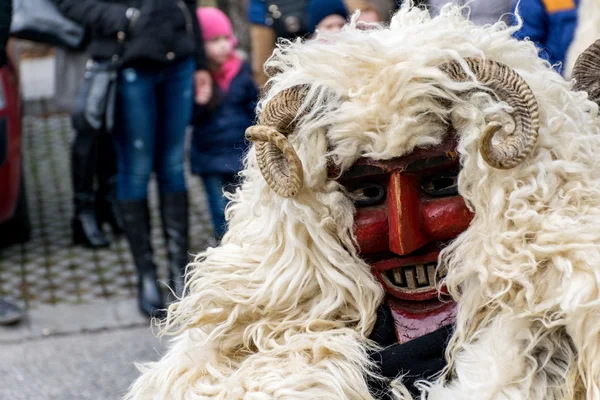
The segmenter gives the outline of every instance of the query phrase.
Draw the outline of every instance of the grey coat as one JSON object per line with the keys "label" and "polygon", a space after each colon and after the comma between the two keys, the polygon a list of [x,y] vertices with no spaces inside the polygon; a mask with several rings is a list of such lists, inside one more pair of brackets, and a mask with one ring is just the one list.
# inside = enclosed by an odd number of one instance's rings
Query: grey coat
{"label": "grey coat", "polygon": [[438,14],[441,7],[447,3],[455,3],[469,6],[471,10],[470,17],[471,21],[478,25],[492,24],[496,22],[504,16],[503,20],[508,21],[507,16],[511,12],[512,0],[428,0],[431,15],[434,16]]}
{"label": "grey coat", "polygon": [[86,64],[90,54],[86,51],[76,51],[60,48],[55,48],[55,100],[60,110],[67,113],[71,113],[74,109],[76,96],[77,96],[86,68]]}

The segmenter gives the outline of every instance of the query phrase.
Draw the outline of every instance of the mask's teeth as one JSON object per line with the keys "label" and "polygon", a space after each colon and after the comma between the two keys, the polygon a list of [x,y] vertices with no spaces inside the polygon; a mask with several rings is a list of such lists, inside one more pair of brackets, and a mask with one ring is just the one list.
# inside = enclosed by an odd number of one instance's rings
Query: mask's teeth
{"label": "mask's teeth", "polygon": [[430,284],[435,284],[436,280],[436,276],[437,272],[436,270],[437,264],[435,263],[430,263],[426,265],[427,271],[427,273]]}
{"label": "mask's teeth", "polygon": [[417,289],[418,285],[415,271],[415,267],[419,266],[414,266],[414,267],[408,268],[404,267],[404,273],[406,278],[407,284],[407,288],[410,289]]}
{"label": "mask's teeth", "polygon": [[427,265],[425,264],[417,264],[416,267],[416,274],[417,282],[420,287],[430,285],[428,284],[432,283],[428,277],[427,270]]}
{"label": "mask's teeth", "polygon": [[[410,289],[417,289],[429,286],[433,286],[436,282],[437,266],[437,262],[429,263],[410,265],[392,269],[385,272],[385,275],[390,282],[399,287]],[[437,278],[439,281],[439,275]]]}
{"label": "mask's teeth", "polygon": [[397,268],[392,270],[393,274],[393,281],[396,285],[401,286],[405,286],[406,284],[401,268]]}

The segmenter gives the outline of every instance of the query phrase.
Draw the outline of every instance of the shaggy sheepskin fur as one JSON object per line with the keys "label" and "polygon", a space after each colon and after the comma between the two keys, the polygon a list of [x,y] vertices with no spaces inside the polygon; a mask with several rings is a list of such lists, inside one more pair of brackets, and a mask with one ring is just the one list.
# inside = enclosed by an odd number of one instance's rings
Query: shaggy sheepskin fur
{"label": "shaggy sheepskin fur", "polygon": [[577,26],[573,41],[570,46],[566,57],[564,74],[567,79],[571,77],[573,67],[579,55],[589,47],[593,43],[600,38],[600,3],[596,0],[580,0],[578,11],[578,17]]}
{"label": "shaggy sheepskin fur", "polygon": [[[294,85],[308,85],[307,109],[290,139],[304,165],[305,186],[295,199],[280,198],[268,187],[257,166],[253,148],[247,154],[239,186],[227,210],[229,229],[220,246],[206,250],[189,266],[186,283],[190,293],[170,307],[164,331],[175,335],[168,353],[158,362],[144,364],[142,376],[133,384],[127,399],[287,399],[371,399],[365,379],[372,369],[366,354],[373,345],[367,340],[384,293],[357,252],[352,232],[354,206],[340,185],[327,177],[328,161],[345,170],[359,158],[390,159],[442,142],[448,121],[455,125],[460,137],[458,148],[462,167],[459,177],[459,191],[475,215],[472,225],[440,255],[440,261],[448,270],[446,284],[459,305],[456,331],[446,354],[450,365],[439,380],[422,386],[423,398],[533,400],[600,399],[600,128],[597,105],[587,100],[587,94],[570,92],[568,83],[539,57],[533,43],[512,39],[513,30],[502,23],[479,28],[466,20],[459,6],[445,6],[433,20],[425,10],[404,5],[388,26],[364,31],[351,24],[338,34],[321,35],[317,40],[281,44],[267,66],[276,72],[258,110],[279,92]],[[478,141],[488,122],[502,121],[509,133],[513,126],[509,107],[476,83],[454,83],[435,66],[452,59],[460,61],[467,57],[485,57],[511,66],[530,84],[539,104],[541,129],[537,147],[522,165],[508,171],[490,168],[479,155]],[[409,397],[398,379],[398,398]]]}

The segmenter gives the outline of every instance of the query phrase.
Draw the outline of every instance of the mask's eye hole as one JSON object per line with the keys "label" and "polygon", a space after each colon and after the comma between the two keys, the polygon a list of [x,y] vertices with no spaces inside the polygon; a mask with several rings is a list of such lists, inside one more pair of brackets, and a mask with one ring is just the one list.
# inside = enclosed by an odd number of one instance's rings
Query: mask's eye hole
{"label": "mask's eye hole", "polygon": [[385,200],[386,194],[386,189],[384,185],[376,183],[368,183],[362,184],[359,187],[355,188],[351,191],[351,195],[354,202],[357,207],[364,207],[373,206],[381,204]]}
{"label": "mask's eye hole", "polygon": [[458,188],[457,175],[453,173],[442,173],[444,174],[435,175],[427,178],[423,180],[421,187],[426,193],[432,196],[447,196],[458,195]]}

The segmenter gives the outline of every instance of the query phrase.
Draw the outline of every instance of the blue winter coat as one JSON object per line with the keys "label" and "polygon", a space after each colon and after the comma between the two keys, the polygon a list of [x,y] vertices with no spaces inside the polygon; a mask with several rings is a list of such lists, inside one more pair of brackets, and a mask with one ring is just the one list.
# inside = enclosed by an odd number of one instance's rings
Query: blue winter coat
{"label": "blue winter coat", "polygon": [[513,0],[513,11],[519,4],[519,10],[523,20],[523,27],[514,35],[520,39],[528,38],[540,48],[540,56],[548,60],[560,72],[563,66],[568,49],[573,39],[577,21],[577,8],[580,0],[522,0],[518,1]]}
{"label": "blue winter coat", "polygon": [[191,172],[198,175],[217,174],[230,174],[237,173],[241,168],[241,158],[248,145],[244,138],[245,130],[252,125],[255,118],[254,108],[257,100],[258,92],[252,78],[252,71],[248,64],[244,63],[239,73],[232,81],[228,93],[220,93],[220,99],[218,104],[215,108],[195,106],[192,122],[193,130],[191,153]]}

